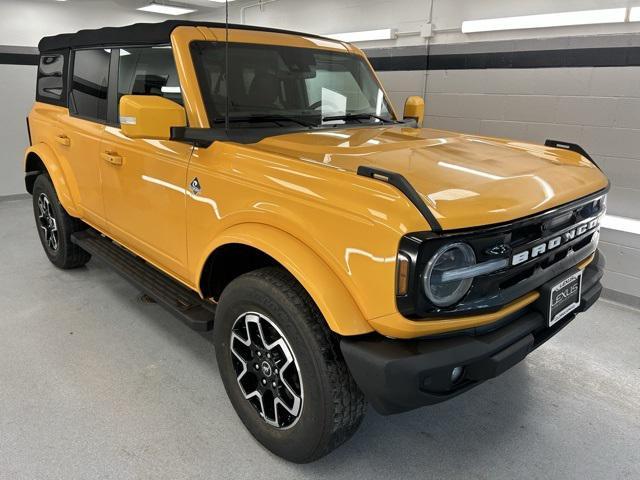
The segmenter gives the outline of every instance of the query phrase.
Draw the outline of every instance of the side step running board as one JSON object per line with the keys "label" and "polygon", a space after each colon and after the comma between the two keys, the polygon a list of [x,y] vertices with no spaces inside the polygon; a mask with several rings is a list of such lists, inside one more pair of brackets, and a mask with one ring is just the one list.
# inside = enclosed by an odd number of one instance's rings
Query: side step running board
{"label": "side step running board", "polygon": [[140,258],[134,255],[94,230],[89,229],[72,235],[72,241],[90,254],[101,259],[123,277],[159,304],[166,308],[190,327],[197,331],[207,331],[212,329],[215,310],[215,305],[203,300],[194,292],[175,281]]}

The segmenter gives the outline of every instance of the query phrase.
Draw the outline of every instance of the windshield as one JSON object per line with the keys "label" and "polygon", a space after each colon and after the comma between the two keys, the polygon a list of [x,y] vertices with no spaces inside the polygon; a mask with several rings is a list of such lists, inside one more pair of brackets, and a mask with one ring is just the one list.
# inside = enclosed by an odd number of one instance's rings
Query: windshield
{"label": "windshield", "polygon": [[360,56],[324,50],[268,45],[230,43],[228,47],[229,52],[229,91],[225,75],[225,47],[224,43],[196,42],[192,45],[192,52],[211,125],[224,124],[228,93],[229,123],[232,128],[252,127],[259,123],[268,123],[287,126],[296,125],[308,127],[349,123],[388,123],[394,121],[383,92],[367,63]]}

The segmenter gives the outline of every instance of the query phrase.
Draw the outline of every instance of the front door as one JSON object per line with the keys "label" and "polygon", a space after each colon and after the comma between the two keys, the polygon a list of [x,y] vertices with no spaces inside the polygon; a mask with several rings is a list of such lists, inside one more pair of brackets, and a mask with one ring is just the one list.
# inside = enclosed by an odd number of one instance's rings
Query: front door
{"label": "front door", "polygon": [[[193,146],[179,142],[144,139],[130,139],[123,134],[118,126],[106,126],[100,149],[100,167],[105,211],[110,234],[146,259],[167,272],[183,279],[187,278],[186,218],[186,200],[187,172]],[[118,100],[124,95],[161,95],[178,103],[182,102],[179,84],[171,49],[167,47],[146,47],[113,50],[119,61],[114,63],[118,69]]]}

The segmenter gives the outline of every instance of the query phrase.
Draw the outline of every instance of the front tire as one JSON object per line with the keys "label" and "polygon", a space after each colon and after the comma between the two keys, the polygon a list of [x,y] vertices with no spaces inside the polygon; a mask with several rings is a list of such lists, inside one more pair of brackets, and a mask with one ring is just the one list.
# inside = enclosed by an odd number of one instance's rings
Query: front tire
{"label": "front tire", "polygon": [[365,412],[365,400],[350,374],[342,357],[337,340],[327,327],[317,307],[301,285],[287,272],[281,269],[269,267],[240,276],[223,291],[217,310],[214,325],[214,340],[220,373],[231,402],[246,427],[260,443],[278,456],[297,463],[307,463],[324,456],[350,438],[360,425]]}
{"label": "front tire", "polygon": [[35,179],[33,190],[33,207],[37,229],[44,251],[51,262],[56,266],[62,269],[73,269],[84,265],[90,260],[91,255],[72,242],[70,235],[87,227],[80,220],[70,216],[60,203],[54,187],[48,175],[42,174]]}

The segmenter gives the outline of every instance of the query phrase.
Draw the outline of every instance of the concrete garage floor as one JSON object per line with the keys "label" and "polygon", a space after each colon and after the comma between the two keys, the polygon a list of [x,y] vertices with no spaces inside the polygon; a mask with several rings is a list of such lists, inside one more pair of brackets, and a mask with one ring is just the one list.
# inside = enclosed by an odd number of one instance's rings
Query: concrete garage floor
{"label": "concrete garage floor", "polygon": [[297,466],[278,459],[254,442],[230,406],[218,375],[211,342],[187,328],[158,306],[139,301],[139,292],[97,261],[80,270],[63,272],[50,265],[41,249],[33,223],[30,200],[0,201],[0,454],[0,479],[56,479],[309,478],[326,477],[352,479],[399,478],[577,478],[640,479],[640,312],[603,300],[511,371],[450,402],[393,417],[381,417],[371,409],[360,430],[348,444],[316,464]]}

